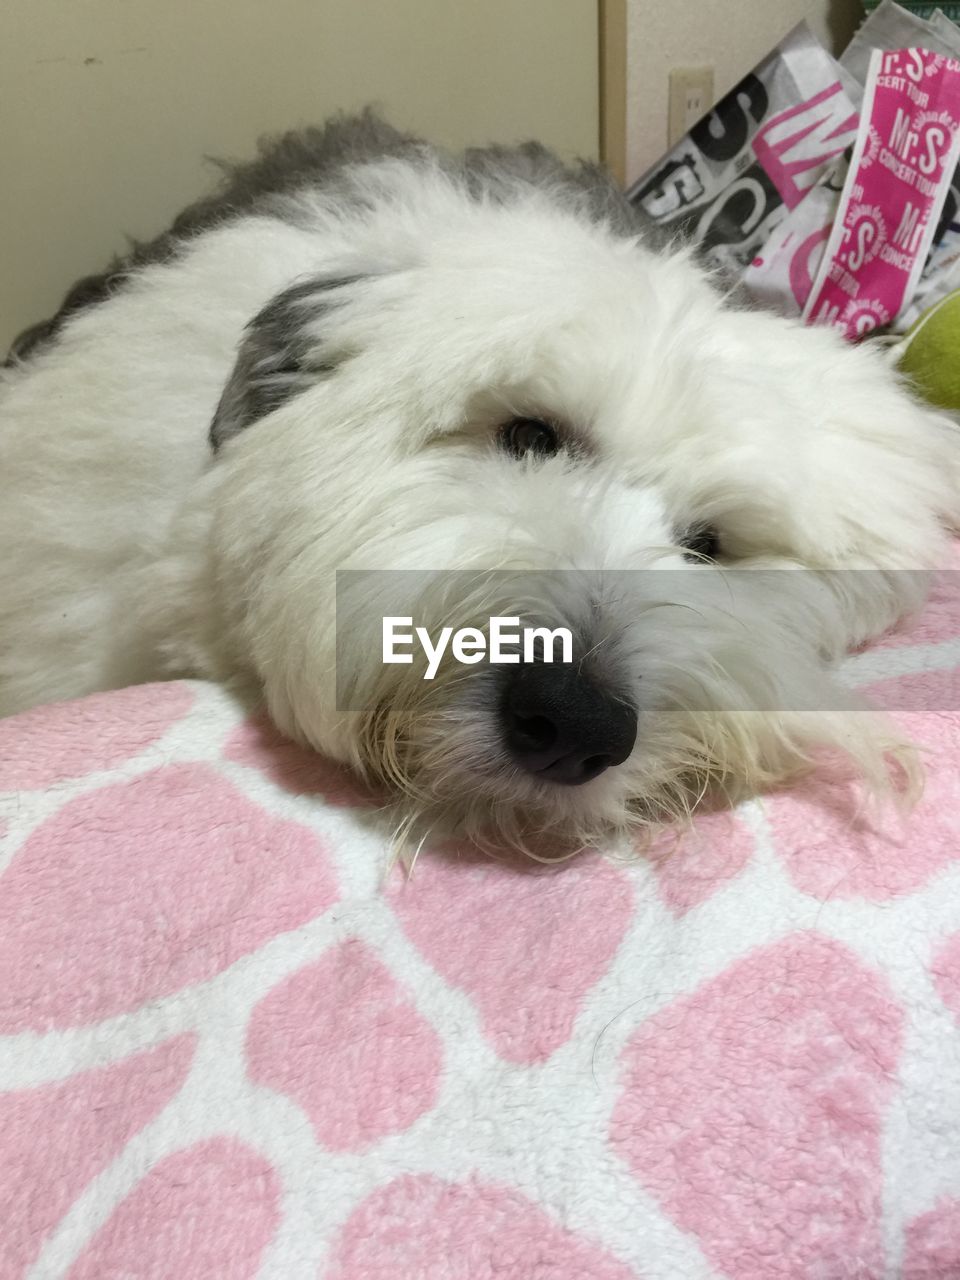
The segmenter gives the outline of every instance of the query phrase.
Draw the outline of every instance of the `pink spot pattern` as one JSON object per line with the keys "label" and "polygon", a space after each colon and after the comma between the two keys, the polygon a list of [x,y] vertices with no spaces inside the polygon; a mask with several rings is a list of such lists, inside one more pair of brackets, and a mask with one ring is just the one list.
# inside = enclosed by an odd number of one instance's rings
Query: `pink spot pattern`
{"label": "pink spot pattern", "polygon": [[338,1240],[327,1280],[396,1280],[399,1276],[430,1280],[634,1280],[638,1273],[623,1266],[601,1248],[582,1239],[552,1220],[546,1213],[513,1189],[476,1182],[452,1184],[430,1176],[403,1176],[372,1195],[355,1210]]}
{"label": "pink spot pattern", "polygon": [[649,1019],[628,1044],[623,1060],[624,1088],[612,1117],[611,1140],[637,1178],[679,1225],[696,1236],[710,1262],[725,1274],[755,1280],[792,1280],[799,1276],[825,1274],[837,1258],[858,1258],[864,1275],[881,1275],[880,1137],[900,1051],[902,1014],[883,981],[838,944],[812,934],[800,934],[756,952],[696,992]]}
{"label": "pink spot pattern", "polygon": [[936,987],[944,1003],[960,1024],[960,931],[950,937],[938,949],[933,958],[931,969]]}
{"label": "pink spot pattern", "polygon": [[449,983],[467,992],[477,1007],[485,1032],[500,1055],[508,1061],[528,1064],[543,1062],[569,1039],[584,998],[606,971],[632,917],[632,897],[629,879],[619,869],[597,857],[584,857],[573,864],[547,868],[528,864],[519,867],[452,851],[448,856],[418,863],[413,880],[394,877],[390,899],[409,938]]}
{"label": "pink spot pattern", "polygon": [[929,1211],[914,1219],[906,1228],[902,1273],[903,1280],[953,1280],[960,1275],[960,1199],[944,1199]]}
{"label": "pink spot pattern", "polygon": [[443,1054],[439,1039],[370,948],[358,940],[348,940],[282,982],[254,1009],[247,1038],[249,1078],[286,1094],[301,1105],[309,1118],[319,1143],[334,1151],[358,1151],[390,1133],[404,1131],[432,1106],[438,1094]]}
{"label": "pink spot pattern", "polygon": [[769,822],[791,877],[800,890],[822,900],[857,897],[879,902],[920,888],[960,856],[960,701],[950,692],[957,676],[953,670],[891,680],[867,690],[881,707],[889,708],[896,697],[895,686],[909,686],[902,696],[915,710],[899,716],[906,735],[921,747],[925,776],[924,794],[916,808],[902,819],[888,808],[863,810],[861,794],[853,783],[817,776],[793,793],[777,797],[768,804]]}
{"label": "pink spot pattern", "polygon": [[[960,1032],[960,701],[954,651],[960,616],[946,579],[917,625],[880,645],[871,668],[890,675],[873,689],[926,751],[927,793],[912,817],[855,822],[853,793],[828,779],[767,800],[749,813],[701,815],[687,843],[659,842],[628,863],[594,854],[554,868],[481,859],[454,849],[423,851],[411,879],[392,874],[377,796],[201,684],[160,684],[53,706],[0,725],[0,1280],[44,1272],[78,1278],[316,1274],[340,1280],[623,1280],[655,1274],[751,1280],[960,1277],[960,1097],[952,1090]],[[898,1156],[911,1171],[908,1205],[889,1159],[893,1123]]]}
{"label": "pink spot pattern", "polygon": [[269,816],[206,765],[177,764],[158,769],[129,782],[115,783],[70,801],[31,835],[0,881],[0,971],[10,976],[0,996],[0,1031],[38,1030],[84,1024],[126,1011],[216,975],[278,933],[288,931],[323,913],[336,898],[334,877],[322,846],[307,828]]}
{"label": "pink spot pattern", "polygon": [[665,833],[657,839],[650,849],[640,848],[641,855],[647,858],[655,872],[663,902],[678,916],[682,916],[711,897],[716,892],[734,880],[749,862],[754,850],[754,837],[736,814],[722,812],[707,814],[696,823],[694,830],[685,836],[674,833]]}
{"label": "pink spot pattern", "polygon": [[134,756],[159,739],[189,711],[195,699],[188,686],[178,681],[167,684],[144,685],[34,709],[0,721],[0,790],[40,789],[96,770],[109,769]]}
{"label": "pink spot pattern", "polygon": [[0,1276],[18,1276],[34,1262],[50,1231],[85,1187],[159,1111],[174,1096],[183,1083],[194,1053],[194,1036],[184,1035],[105,1067],[80,1072],[60,1082],[0,1094],[0,1222]]}
{"label": "pink spot pattern", "polygon": [[69,1273],[70,1280],[101,1280],[109,1276],[136,1276],[145,1280],[209,1280],[213,1275],[238,1280],[257,1275],[260,1260],[280,1221],[280,1181],[269,1162],[244,1144],[219,1137],[158,1162],[97,1233]]}
{"label": "pink spot pattern", "polygon": [[345,807],[374,807],[383,803],[383,798],[367,787],[344,767],[282,737],[263,712],[248,718],[233,731],[224,747],[225,758],[231,762],[262,770],[277,786],[294,793],[321,796],[326,804]]}

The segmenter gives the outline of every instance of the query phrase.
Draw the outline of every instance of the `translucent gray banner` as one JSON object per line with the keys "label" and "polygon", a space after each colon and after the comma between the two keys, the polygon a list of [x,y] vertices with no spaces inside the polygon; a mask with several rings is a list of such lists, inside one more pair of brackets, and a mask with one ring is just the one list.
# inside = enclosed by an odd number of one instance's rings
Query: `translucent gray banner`
{"label": "translucent gray banner", "polygon": [[859,705],[904,712],[960,710],[960,571],[729,569],[692,564],[688,567],[629,570],[339,571],[336,579],[336,698],[341,712],[368,712],[396,701],[411,709],[435,710],[452,701],[490,698],[518,667],[535,662],[576,669],[579,678],[612,688],[645,712],[847,711]]}

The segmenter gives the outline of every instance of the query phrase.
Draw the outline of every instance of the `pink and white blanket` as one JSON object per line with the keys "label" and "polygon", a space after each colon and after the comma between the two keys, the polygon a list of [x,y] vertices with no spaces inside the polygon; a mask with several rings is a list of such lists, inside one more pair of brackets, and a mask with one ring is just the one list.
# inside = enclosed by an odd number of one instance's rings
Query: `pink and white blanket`
{"label": "pink and white blanket", "polygon": [[372,800],[339,771],[281,742],[217,687],[185,683],[148,686],[41,709],[0,724],[0,1276],[198,1280],[260,1276],[282,1280],[815,1280],[960,1278],[960,647],[960,614],[946,592],[912,631],[850,661],[851,680],[902,692],[909,731],[928,747],[926,795],[913,815],[879,830],[850,824],[851,795],[821,784],[702,819],[688,844],[624,864],[592,856],[555,868],[507,865],[449,851],[421,856],[412,880],[390,874]]}

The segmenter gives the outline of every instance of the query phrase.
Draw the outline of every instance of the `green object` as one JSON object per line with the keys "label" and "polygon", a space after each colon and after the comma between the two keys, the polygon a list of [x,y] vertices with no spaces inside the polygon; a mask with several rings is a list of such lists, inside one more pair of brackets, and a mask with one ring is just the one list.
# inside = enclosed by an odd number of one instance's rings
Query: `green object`
{"label": "green object", "polygon": [[920,316],[896,348],[899,368],[909,376],[919,393],[934,404],[945,409],[960,412],[960,289],[948,295]]}

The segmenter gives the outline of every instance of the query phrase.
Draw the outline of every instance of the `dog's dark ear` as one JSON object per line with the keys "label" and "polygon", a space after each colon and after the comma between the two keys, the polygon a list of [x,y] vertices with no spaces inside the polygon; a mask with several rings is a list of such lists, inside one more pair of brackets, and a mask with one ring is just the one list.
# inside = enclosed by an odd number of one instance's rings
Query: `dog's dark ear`
{"label": "dog's dark ear", "polygon": [[342,358],[326,348],[316,324],[326,312],[346,301],[352,286],[365,277],[357,276],[322,276],[303,281],[278,294],[246,327],[234,368],[222,394],[210,428],[209,439],[214,453],[225,442],[332,372]]}

